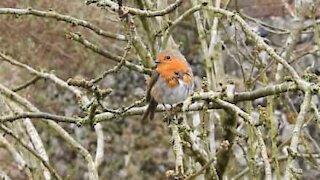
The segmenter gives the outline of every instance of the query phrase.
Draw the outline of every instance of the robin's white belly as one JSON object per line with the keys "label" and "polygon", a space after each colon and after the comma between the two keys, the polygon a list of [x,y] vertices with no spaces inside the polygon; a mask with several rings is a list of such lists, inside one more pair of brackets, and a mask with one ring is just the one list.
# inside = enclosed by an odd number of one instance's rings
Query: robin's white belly
{"label": "robin's white belly", "polygon": [[187,84],[180,80],[179,79],[179,84],[178,86],[173,88],[169,88],[166,84],[166,83],[163,79],[159,77],[159,78],[152,88],[151,93],[152,97],[159,103],[164,104],[174,104],[179,103],[185,100],[193,91],[193,84]]}

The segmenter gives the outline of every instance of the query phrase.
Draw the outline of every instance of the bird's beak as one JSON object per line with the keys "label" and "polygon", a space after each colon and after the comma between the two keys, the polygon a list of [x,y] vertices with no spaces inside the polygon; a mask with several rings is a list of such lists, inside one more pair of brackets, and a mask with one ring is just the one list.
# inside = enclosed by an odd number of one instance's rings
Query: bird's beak
{"label": "bird's beak", "polygon": [[158,60],[154,60],[154,63],[152,67],[153,69],[157,67],[157,66],[160,62]]}

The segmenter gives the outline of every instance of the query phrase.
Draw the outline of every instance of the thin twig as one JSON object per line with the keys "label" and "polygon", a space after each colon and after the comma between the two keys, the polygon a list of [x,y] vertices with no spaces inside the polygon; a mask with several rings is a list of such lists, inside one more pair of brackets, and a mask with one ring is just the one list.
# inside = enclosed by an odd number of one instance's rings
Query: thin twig
{"label": "thin twig", "polygon": [[129,52],[130,51],[132,42],[131,37],[129,37],[129,40],[127,46],[125,47],[125,51],[121,58],[120,62],[117,65],[110,69],[106,71],[102,74],[96,78],[91,80],[90,81],[90,82],[95,84],[96,83],[100,81],[106,77],[108,75],[113,73],[117,73],[126,62],[126,59],[127,55]]}
{"label": "thin twig", "polygon": [[[121,62],[122,58],[119,56],[115,55],[108,51],[99,47],[85,39],[79,34],[73,33],[69,33],[70,38],[80,43],[86,47],[94,52],[112,60],[117,62]],[[152,71],[149,69],[132,63],[126,60],[124,64],[128,69],[136,71],[141,73],[150,75]]]}
{"label": "thin twig", "polygon": [[38,76],[35,76],[26,82],[14,88],[12,88],[12,91],[17,92],[28,87],[29,86],[35,83],[40,79],[42,79]]}
{"label": "thin twig", "polygon": [[167,45],[170,34],[178,24],[179,23],[187,17],[192,14],[200,10],[202,6],[203,5],[199,5],[195,6],[191,8],[186,11],[171,23],[169,27],[165,30],[163,38],[163,44],[162,46],[164,50]]}
{"label": "thin twig", "polygon": [[288,31],[290,30],[284,29],[270,25],[258,19],[251,17],[247,15],[242,12],[239,12],[240,16],[259,25],[260,26],[264,27],[266,30],[272,33],[279,34],[287,34],[291,33]]}

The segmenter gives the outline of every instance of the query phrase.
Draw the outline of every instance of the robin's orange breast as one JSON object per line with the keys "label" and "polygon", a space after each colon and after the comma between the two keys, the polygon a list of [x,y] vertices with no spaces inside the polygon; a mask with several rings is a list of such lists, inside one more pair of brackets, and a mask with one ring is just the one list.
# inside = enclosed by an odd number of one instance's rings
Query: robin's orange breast
{"label": "robin's orange breast", "polygon": [[174,87],[168,87],[167,81],[166,81],[160,77],[156,83],[153,87],[151,91],[151,94],[154,99],[159,103],[166,104],[174,104],[179,103],[185,100],[193,91],[193,83],[186,83],[181,80],[177,80],[178,84]]}

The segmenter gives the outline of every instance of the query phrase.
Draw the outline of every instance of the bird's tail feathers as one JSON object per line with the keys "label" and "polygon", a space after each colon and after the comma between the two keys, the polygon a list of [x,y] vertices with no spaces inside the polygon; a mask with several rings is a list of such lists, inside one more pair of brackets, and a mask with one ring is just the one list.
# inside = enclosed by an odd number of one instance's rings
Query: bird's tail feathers
{"label": "bird's tail feathers", "polygon": [[156,108],[158,104],[153,98],[151,98],[148,106],[146,111],[145,112],[143,116],[142,121],[144,121],[149,117],[150,120],[153,120]]}

